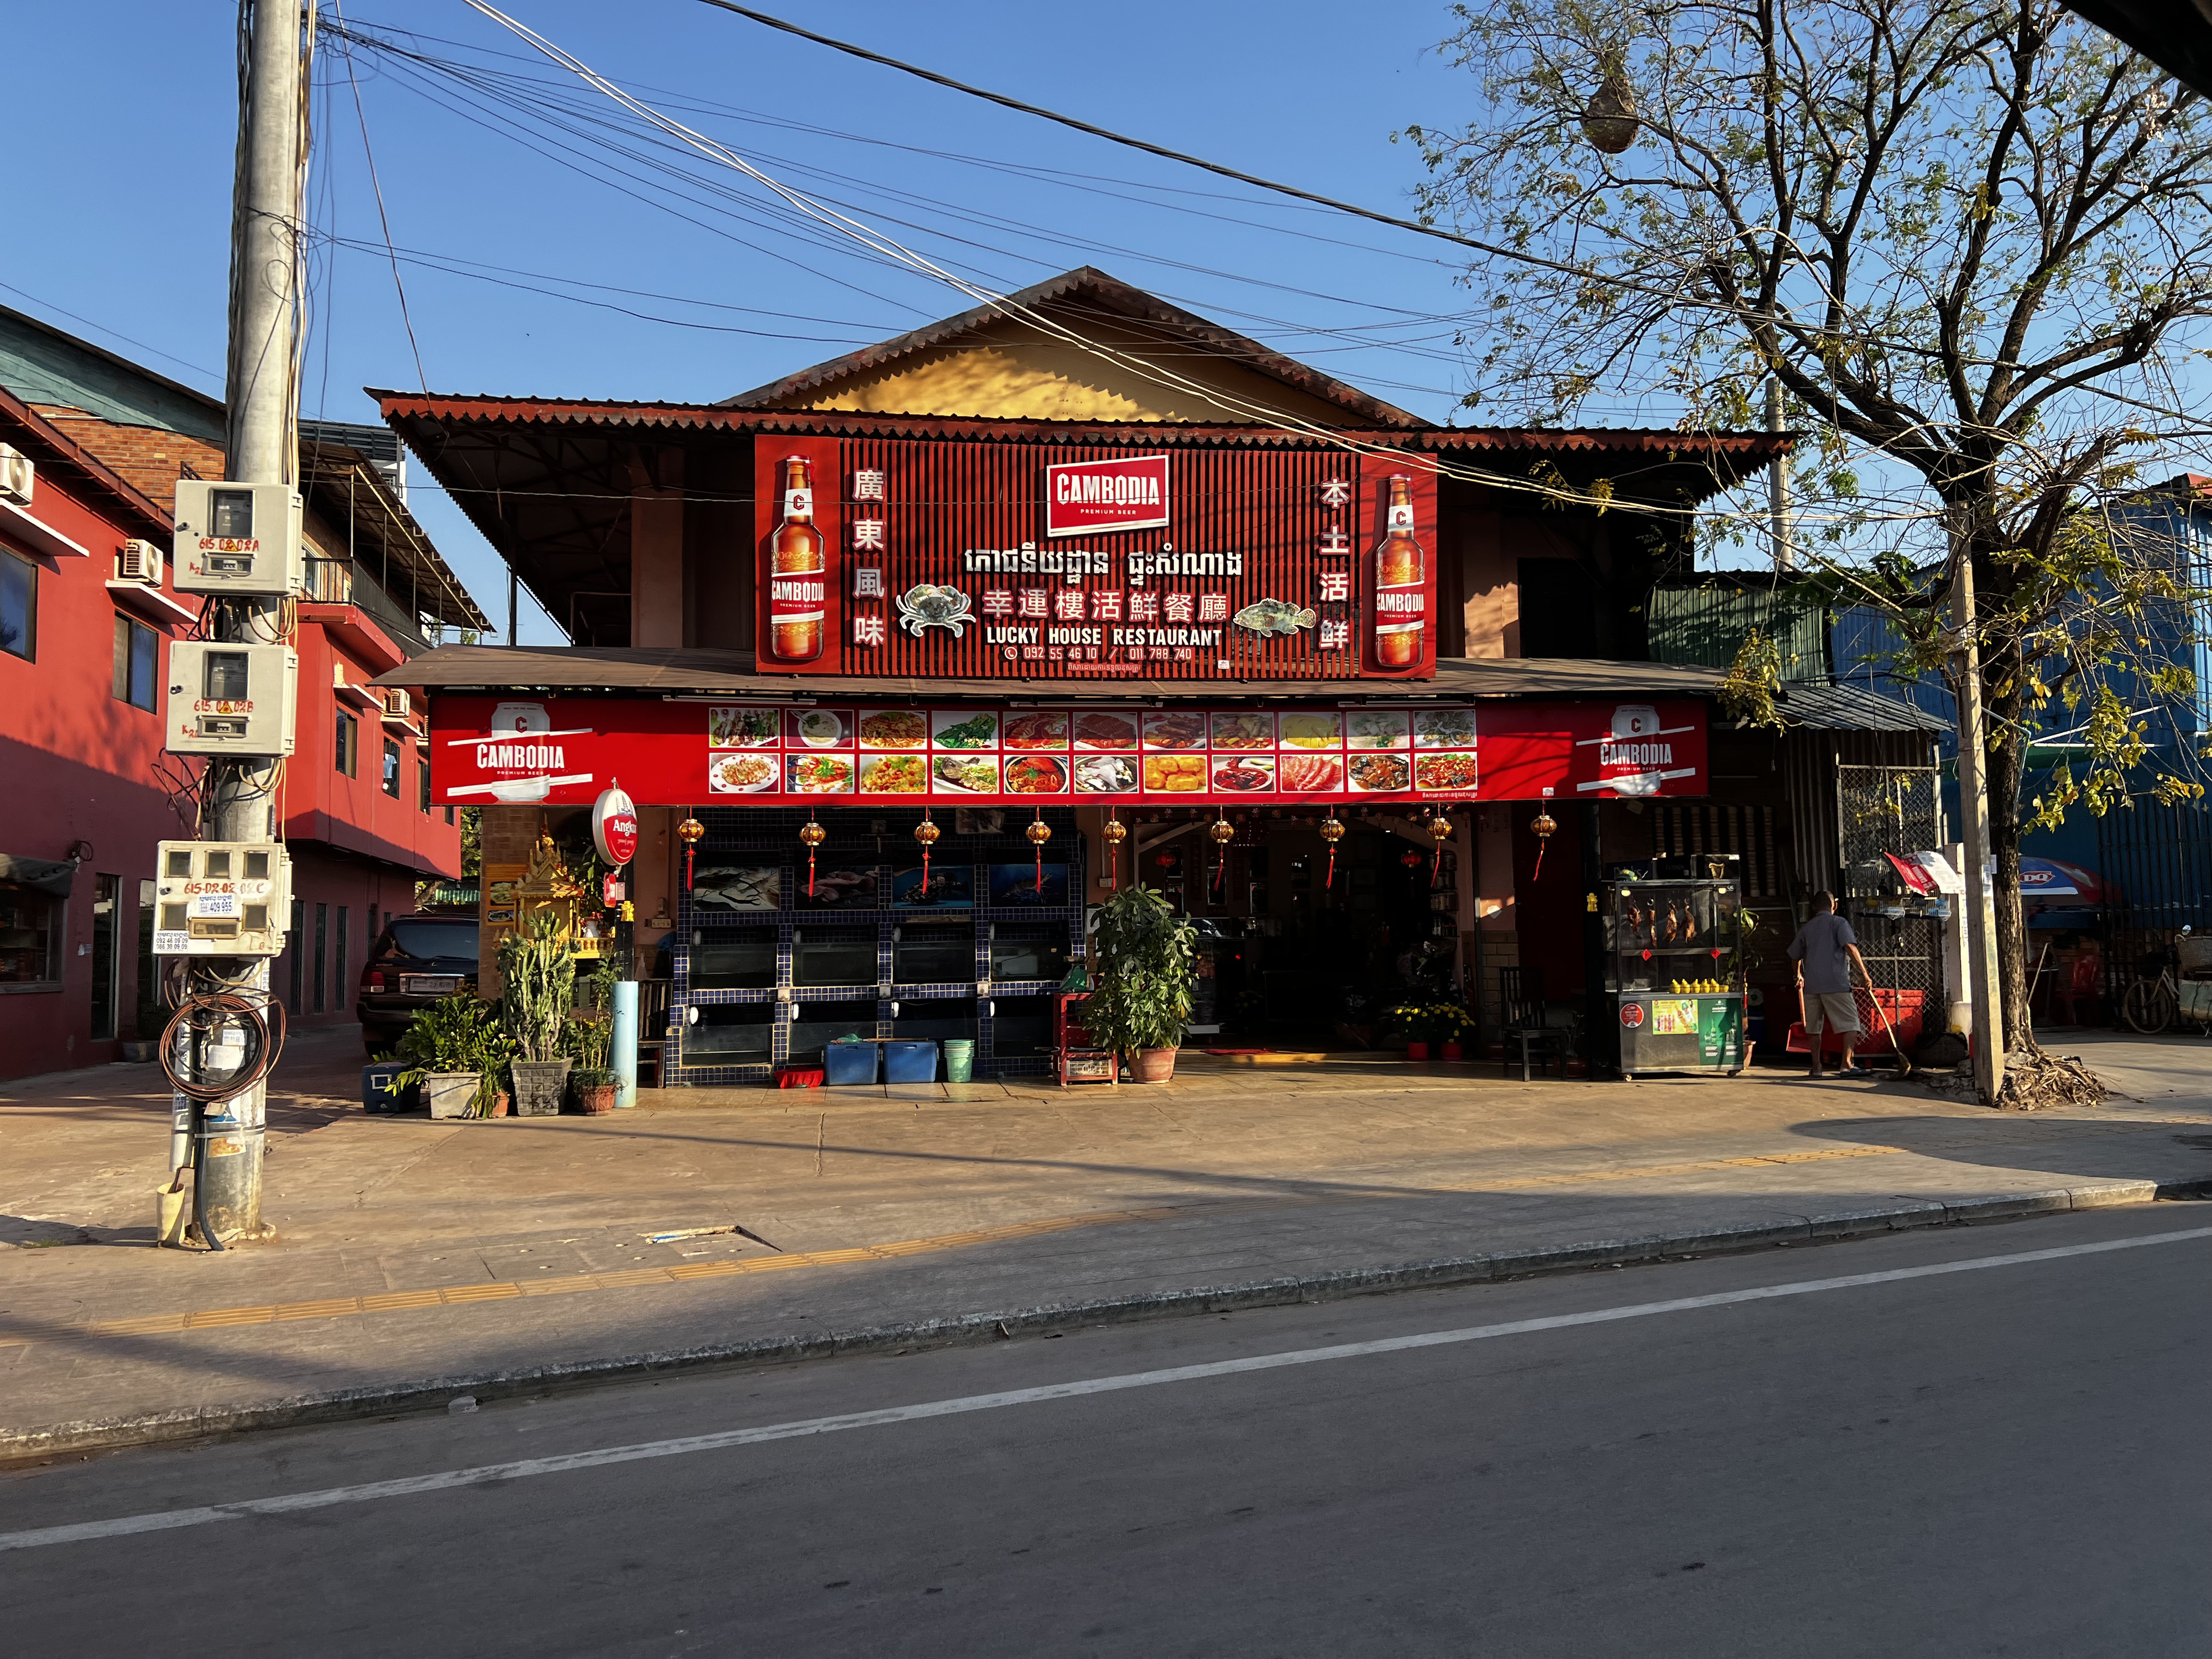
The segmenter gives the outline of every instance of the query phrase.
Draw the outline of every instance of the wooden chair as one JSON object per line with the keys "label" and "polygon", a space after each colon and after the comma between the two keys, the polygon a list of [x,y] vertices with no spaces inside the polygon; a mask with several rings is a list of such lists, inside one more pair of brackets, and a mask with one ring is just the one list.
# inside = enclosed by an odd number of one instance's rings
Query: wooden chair
{"label": "wooden chair", "polygon": [[1547,1024],[1540,969],[1516,966],[1499,969],[1504,1044],[1510,1066],[1512,1048],[1517,1042],[1523,1081],[1533,1081],[1532,1068],[1539,1051],[1557,1057],[1562,1079],[1565,1078],[1569,1031]]}

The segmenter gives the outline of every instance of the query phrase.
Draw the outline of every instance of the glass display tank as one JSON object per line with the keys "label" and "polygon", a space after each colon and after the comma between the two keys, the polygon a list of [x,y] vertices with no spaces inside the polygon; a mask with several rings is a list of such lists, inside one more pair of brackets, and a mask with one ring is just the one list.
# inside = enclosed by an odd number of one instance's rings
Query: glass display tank
{"label": "glass display tank", "polygon": [[[1607,948],[1607,989],[1613,996],[1623,1077],[1663,1072],[1740,1073],[1748,1058],[1743,1035],[1746,914],[1741,904],[1741,884],[1733,875],[1662,876],[1615,872],[1607,881],[1602,911]],[[1698,860],[1698,864],[1718,872],[1728,870],[1733,860]]]}

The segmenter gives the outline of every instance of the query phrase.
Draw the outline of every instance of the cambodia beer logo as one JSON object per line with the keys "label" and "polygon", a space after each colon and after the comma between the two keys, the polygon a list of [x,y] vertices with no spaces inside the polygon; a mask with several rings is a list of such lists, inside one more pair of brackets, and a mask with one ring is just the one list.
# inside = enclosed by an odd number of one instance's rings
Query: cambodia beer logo
{"label": "cambodia beer logo", "polygon": [[1048,465],[1045,471],[1046,535],[1056,537],[1165,527],[1170,524],[1169,457],[1162,455]]}
{"label": "cambodia beer logo", "polygon": [[1657,795],[1667,782],[1696,776],[1696,765],[1677,765],[1674,738],[1696,730],[1693,725],[1664,726],[1658,708],[1650,705],[1622,704],[1615,707],[1607,734],[1583,741],[1597,747],[1599,778],[1577,785],[1579,791],[1604,790],[1622,797]]}

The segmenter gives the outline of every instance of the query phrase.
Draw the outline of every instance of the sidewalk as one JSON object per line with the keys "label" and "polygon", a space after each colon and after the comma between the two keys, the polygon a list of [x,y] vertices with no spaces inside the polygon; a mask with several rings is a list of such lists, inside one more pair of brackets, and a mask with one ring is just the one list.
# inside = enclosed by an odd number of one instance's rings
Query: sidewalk
{"label": "sidewalk", "polygon": [[1171,1085],[1067,1090],[1024,1083],[841,1091],[653,1091],[617,1117],[437,1122],[361,1113],[356,1035],[348,1027],[296,1038],[273,1089],[265,1212],[280,1240],[216,1255],[153,1249],[153,1188],[164,1179],[168,1103],[154,1067],[112,1066],[0,1087],[0,1454],[149,1438],[537,1387],[560,1377],[693,1361],[922,1343],[1064,1321],[1274,1301],[2149,1199],[2212,1178],[2212,1076],[2203,1041],[2059,1033],[2053,1051],[2078,1054],[2133,1096],[2091,1112],[2016,1116],[1941,1101],[1909,1084],[1810,1083],[1790,1073],[1617,1084],[1504,1081],[1490,1066],[1413,1067],[1364,1056],[1293,1067],[1186,1064]]}

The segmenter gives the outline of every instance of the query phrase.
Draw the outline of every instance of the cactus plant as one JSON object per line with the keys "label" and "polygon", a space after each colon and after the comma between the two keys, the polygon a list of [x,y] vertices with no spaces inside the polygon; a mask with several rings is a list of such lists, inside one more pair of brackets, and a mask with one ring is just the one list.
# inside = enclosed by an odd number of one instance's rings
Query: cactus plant
{"label": "cactus plant", "polygon": [[550,908],[529,912],[520,929],[500,944],[499,960],[504,987],[504,1020],[522,1060],[549,1063],[562,1059],[562,1035],[574,1000],[574,958],[556,917]]}

